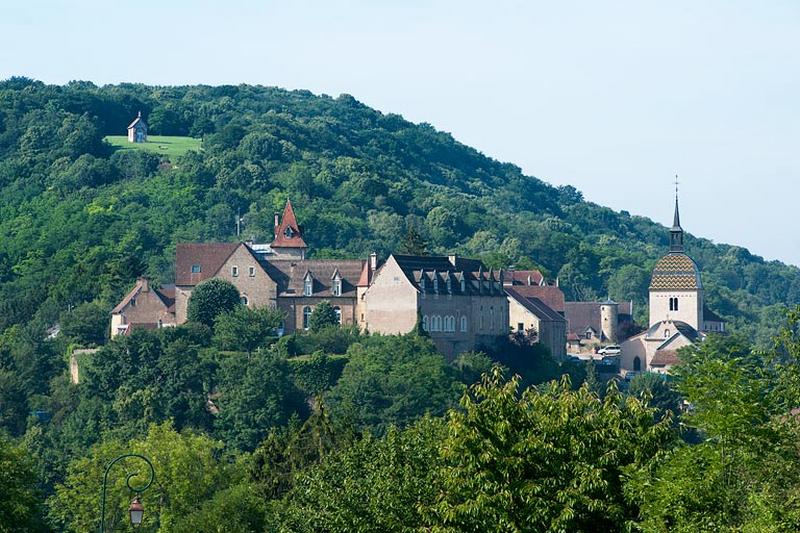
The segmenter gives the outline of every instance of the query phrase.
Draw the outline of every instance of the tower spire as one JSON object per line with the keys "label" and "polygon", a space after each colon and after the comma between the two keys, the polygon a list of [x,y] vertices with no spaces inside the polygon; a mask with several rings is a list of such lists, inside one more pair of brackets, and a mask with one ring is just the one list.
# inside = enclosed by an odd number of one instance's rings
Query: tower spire
{"label": "tower spire", "polygon": [[673,225],[670,231],[670,252],[679,253],[684,253],[683,234],[683,230],[680,224],[678,193],[678,177],[676,174],[675,179],[675,208],[674,212]]}

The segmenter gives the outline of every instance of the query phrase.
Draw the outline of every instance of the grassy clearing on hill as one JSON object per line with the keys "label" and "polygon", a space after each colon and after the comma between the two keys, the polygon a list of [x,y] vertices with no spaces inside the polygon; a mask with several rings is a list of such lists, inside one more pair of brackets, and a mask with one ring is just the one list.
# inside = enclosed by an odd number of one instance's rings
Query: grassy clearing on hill
{"label": "grassy clearing on hill", "polygon": [[104,139],[117,149],[138,149],[150,151],[166,157],[172,159],[184,154],[191,150],[199,151],[202,150],[202,140],[190,137],[174,136],[165,136],[149,135],[147,143],[129,143],[126,136],[120,135],[118,136],[106,136]]}

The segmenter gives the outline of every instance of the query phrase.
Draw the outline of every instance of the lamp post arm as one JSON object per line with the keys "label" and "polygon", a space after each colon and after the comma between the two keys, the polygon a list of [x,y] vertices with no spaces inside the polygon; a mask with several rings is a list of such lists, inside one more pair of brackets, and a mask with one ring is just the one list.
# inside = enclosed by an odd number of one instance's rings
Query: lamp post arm
{"label": "lamp post arm", "polygon": [[143,492],[149,488],[153,482],[155,477],[155,472],[152,464],[150,460],[144,456],[139,454],[124,454],[113,459],[107,466],[104,473],[103,480],[101,503],[101,516],[100,533],[105,533],[105,517],[106,499],[107,481],[110,469],[118,462],[127,458],[135,458],[143,460],[148,466],[150,471],[150,475],[147,483],[141,486],[131,486],[131,479],[136,476],[138,472],[128,474],[126,478],[126,484],[130,491],[138,494]]}

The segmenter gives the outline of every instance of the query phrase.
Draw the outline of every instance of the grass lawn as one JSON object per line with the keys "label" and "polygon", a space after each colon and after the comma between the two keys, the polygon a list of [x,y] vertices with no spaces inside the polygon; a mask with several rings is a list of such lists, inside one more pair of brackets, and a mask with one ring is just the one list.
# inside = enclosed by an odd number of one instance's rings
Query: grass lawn
{"label": "grass lawn", "polygon": [[150,151],[165,156],[171,160],[191,150],[199,151],[202,150],[202,140],[189,137],[149,135],[147,143],[131,143],[127,141],[127,136],[121,135],[119,136],[106,136],[105,139],[107,141],[118,150],[135,149]]}

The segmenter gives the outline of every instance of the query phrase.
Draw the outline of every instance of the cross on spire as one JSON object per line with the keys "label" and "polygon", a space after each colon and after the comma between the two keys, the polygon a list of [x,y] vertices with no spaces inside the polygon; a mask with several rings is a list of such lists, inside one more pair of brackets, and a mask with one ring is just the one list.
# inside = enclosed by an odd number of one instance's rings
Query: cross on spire
{"label": "cross on spire", "polygon": [[673,225],[670,231],[670,252],[682,253],[684,251],[683,238],[683,231],[680,222],[678,196],[678,177],[676,173],[675,178],[675,208],[674,212]]}

